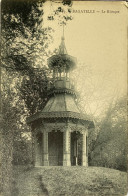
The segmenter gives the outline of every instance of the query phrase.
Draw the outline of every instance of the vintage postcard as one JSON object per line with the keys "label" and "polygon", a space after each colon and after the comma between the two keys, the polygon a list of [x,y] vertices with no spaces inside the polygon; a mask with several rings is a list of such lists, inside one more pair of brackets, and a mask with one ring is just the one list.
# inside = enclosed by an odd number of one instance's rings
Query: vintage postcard
{"label": "vintage postcard", "polygon": [[127,49],[127,39],[128,33],[127,29],[128,5],[127,1],[77,1],[65,0],[61,1],[29,0],[2,0],[1,5],[1,110],[0,121],[1,125],[0,140],[1,179],[0,196],[84,196],[115,195],[126,196],[128,191],[127,172],[127,80],[127,66],[128,60]]}

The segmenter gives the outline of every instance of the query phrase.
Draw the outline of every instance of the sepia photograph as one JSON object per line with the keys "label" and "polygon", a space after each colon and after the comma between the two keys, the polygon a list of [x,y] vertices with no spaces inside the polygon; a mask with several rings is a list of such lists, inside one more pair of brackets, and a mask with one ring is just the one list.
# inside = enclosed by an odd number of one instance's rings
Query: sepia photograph
{"label": "sepia photograph", "polygon": [[127,170],[128,162],[127,155],[128,143],[127,120],[127,81],[128,45],[128,30],[127,26],[128,10],[128,1],[109,1],[49,0],[1,0],[1,56],[0,79],[0,168],[0,196],[117,196],[128,196],[128,191]]}

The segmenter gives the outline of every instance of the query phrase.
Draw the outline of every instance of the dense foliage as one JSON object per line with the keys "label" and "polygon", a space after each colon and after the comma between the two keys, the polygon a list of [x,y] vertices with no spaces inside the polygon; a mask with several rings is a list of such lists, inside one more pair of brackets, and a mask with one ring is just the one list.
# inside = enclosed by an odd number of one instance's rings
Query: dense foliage
{"label": "dense foliage", "polygon": [[89,156],[91,165],[100,166],[118,169],[124,171],[128,170],[127,169],[127,115],[126,98],[124,97],[117,100],[116,104],[110,105],[105,117],[99,126],[99,130],[97,135],[94,140],[93,138],[90,145],[90,152]]}

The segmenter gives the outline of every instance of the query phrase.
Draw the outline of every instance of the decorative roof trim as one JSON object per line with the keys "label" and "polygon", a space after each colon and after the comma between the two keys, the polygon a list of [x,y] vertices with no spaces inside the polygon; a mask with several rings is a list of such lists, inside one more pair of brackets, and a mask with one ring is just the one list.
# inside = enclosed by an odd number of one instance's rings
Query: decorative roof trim
{"label": "decorative roof trim", "polygon": [[88,118],[88,117],[83,114],[78,113],[74,112],[67,111],[63,112],[40,112],[33,115],[27,118],[27,122],[28,124],[33,122],[39,119],[46,119],[55,118],[53,119],[58,118],[67,118],[78,119],[86,121],[92,121],[92,120]]}
{"label": "decorative roof trim", "polygon": [[57,94],[64,93],[71,94],[77,96],[75,91],[70,89],[51,89],[48,93],[48,95]]}

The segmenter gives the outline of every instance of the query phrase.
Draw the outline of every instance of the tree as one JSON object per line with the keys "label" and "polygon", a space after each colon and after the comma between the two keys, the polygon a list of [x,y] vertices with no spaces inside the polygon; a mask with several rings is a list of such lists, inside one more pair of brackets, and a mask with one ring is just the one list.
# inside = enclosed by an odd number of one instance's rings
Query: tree
{"label": "tree", "polygon": [[[46,59],[52,54],[48,48],[49,44],[52,42],[52,38],[51,34],[53,29],[49,27],[45,28],[43,26],[43,3],[46,1],[39,1],[41,0],[36,1],[24,0],[18,3],[14,0],[10,1],[11,0],[5,0],[2,4],[2,67],[7,69],[7,71],[12,72],[16,72],[20,74],[21,82],[22,82],[21,87],[21,96],[25,102],[25,103],[30,114],[32,114],[38,110],[40,105],[41,109],[43,107],[47,100],[46,96],[46,92],[48,79],[49,71],[46,64]],[[63,3],[63,7],[71,5],[71,1],[62,1],[59,8],[58,6],[53,12],[54,18],[52,16],[52,21],[57,17],[62,26],[62,23],[67,24],[63,21],[71,20],[71,17],[65,15],[64,7],[63,9],[62,6]],[[36,109],[35,100],[38,104],[38,107]],[[48,16],[48,19],[51,20],[51,16]],[[31,91],[28,94],[28,88]],[[68,7],[68,14],[70,11]],[[57,51],[55,50],[53,53]]]}
{"label": "tree", "polygon": [[[39,16],[33,18],[33,16],[37,14],[41,15],[42,11],[37,10],[37,2],[27,3],[30,1],[24,2],[20,2],[19,4],[14,1],[10,2],[11,1],[2,1],[2,59],[2,84],[3,82],[2,89],[2,113],[1,134],[2,138],[1,147],[1,156],[2,162],[1,169],[2,173],[1,180],[2,184],[1,191],[4,195],[10,196],[12,191],[12,169],[13,151],[14,141],[15,137],[14,136],[19,128],[19,123],[20,119],[23,114],[22,113],[24,106],[24,102],[21,109],[21,104],[18,103],[18,98],[20,98],[20,92],[16,90],[22,81],[22,77],[29,74],[33,72],[34,68],[31,68],[30,60],[27,60],[30,55],[26,56],[22,53],[18,53],[18,47],[14,47],[13,43],[17,44],[16,39],[19,37],[27,38],[28,33],[30,38],[34,37],[35,29],[36,24]],[[22,42],[19,46],[20,49],[23,44]],[[38,25],[41,22],[39,21]],[[14,195],[14,193],[11,194]]]}
{"label": "tree", "polygon": [[18,107],[18,108],[14,106],[13,97],[15,93],[13,90],[12,86],[10,86],[11,81],[14,76],[9,77],[9,75],[4,75],[4,79],[6,80],[6,86],[4,82],[1,87],[2,89],[1,101],[2,105],[2,112],[0,128],[1,143],[1,152],[0,150],[1,158],[1,195],[2,193],[5,195],[11,195],[12,187],[12,182],[13,178],[12,171],[13,149],[14,136],[19,128],[20,120],[20,116],[21,112],[20,111],[20,107]]}
{"label": "tree", "polygon": [[[2,175],[1,179],[2,183],[2,193],[6,196],[10,196],[12,189],[12,172],[13,148],[20,137],[19,131],[21,132],[26,128],[24,124],[25,116],[29,114],[32,114],[38,110],[42,109],[47,100],[47,92],[46,94],[49,71],[46,65],[46,59],[51,53],[48,47],[52,40],[52,35],[51,37],[52,29],[51,27],[45,28],[43,26],[43,3],[46,1],[40,0],[35,1],[25,0],[21,1],[9,0],[3,0],[2,3],[2,48],[1,46],[2,59],[1,63],[2,67],[2,81],[3,85],[2,90],[2,99],[1,132],[2,140],[1,144],[2,170]],[[72,1],[62,1],[63,5],[70,5]],[[62,11],[62,9],[58,9],[58,13]],[[53,14],[58,15],[57,12]],[[14,196],[14,192],[11,194]]]}
{"label": "tree", "polygon": [[103,166],[117,169],[125,171],[127,170],[127,123],[126,98],[124,97],[118,100],[113,106],[110,106],[106,114],[106,115],[101,124],[99,133],[94,146],[91,156],[91,163],[92,165]]}

